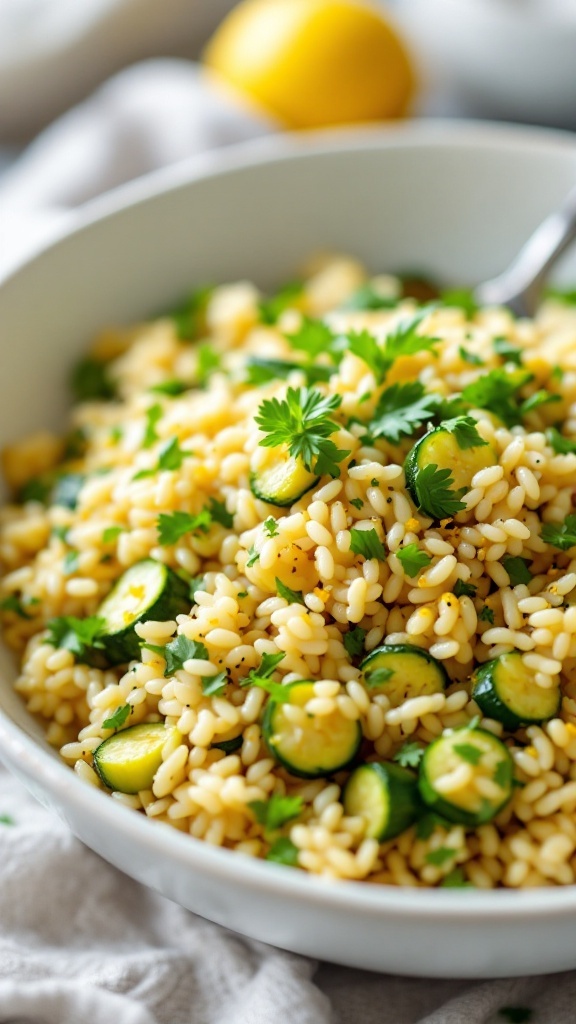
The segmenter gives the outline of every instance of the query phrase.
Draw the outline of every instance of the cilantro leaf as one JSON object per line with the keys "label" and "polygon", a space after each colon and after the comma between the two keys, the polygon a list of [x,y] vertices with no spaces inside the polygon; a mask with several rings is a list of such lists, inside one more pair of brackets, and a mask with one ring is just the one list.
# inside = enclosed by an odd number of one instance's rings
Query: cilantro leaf
{"label": "cilantro leaf", "polygon": [[461,308],[468,318],[474,317],[479,308],[474,296],[472,289],[466,288],[459,288],[442,291],[440,296],[442,304],[449,307]]}
{"label": "cilantro leaf", "polygon": [[351,527],[350,532],[351,540],[350,549],[353,553],[361,555],[367,559],[376,558],[383,561],[386,557],[385,548],[374,527],[367,529],[362,529]]}
{"label": "cilantro leaf", "polygon": [[501,368],[497,368],[484,374],[463,389],[462,394],[463,401],[473,407],[484,409],[492,412],[502,420],[507,427],[512,427],[521,423],[521,412],[516,397],[520,389],[533,378],[531,373],[520,369],[512,371]]}
{"label": "cilantro leaf", "polygon": [[203,695],[208,696],[221,696],[224,692],[229,679],[226,671],[221,671],[221,672],[212,676],[205,676],[201,677],[201,686]]}
{"label": "cilantro leaf", "polygon": [[293,590],[286,585],[277,577],[275,577],[275,582],[278,596],[283,598],[290,604],[298,603],[304,605],[305,605],[304,597],[302,591],[297,591]]}
{"label": "cilantro leaf", "polygon": [[292,348],[305,352],[312,363],[322,353],[331,351],[335,336],[331,329],[321,320],[303,317],[300,327],[297,332],[286,336]]}
{"label": "cilantro leaf", "polygon": [[248,804],[255,816],[258,823],[262,825],[266,832],[272,832],[298,817],[302,813],[303,801],[300,796],[283,796],[274,793],[267,801],[253,801]]}
{"label": "cilantro leaf", "polygon": [[460,346],[458,350],[461,359],[468,364],[474,366],[483,366],[484,362],[479,356],[467,350],[464,346]]}
{"label": "cilantro leaf", "polygon": [[257,386],[280,379],[287,379],[291,373],[297,370],[304,374],[308,385],[328,381],[337,367],[318,364],[305,364],[278,359],[259,357],[248,357],[246,364],[247,372],[247,383]]}
{"label": "cilantro leaf", "polygon": [[179,379],[168,379],[148,388],[150,392],[173,397],[179,396],[190,388],[190,385]]}
{"label": "cilantro leaf", "polygon": [[289,838],[281,836],[274,841],[265,857],[266,860],[294,867],[298,865],[298,858],[299,850]]}
{"label": "cilantro leaf", "polygon": [[550,392],[545,389],[540,389],[520,404],[520,412],[522,416],[539,408],[544,405],[559,402],[562,400],[560,395],[556,393]]}
{"label": "cilantro leaf", "polygon": [[494,623],[494,611],[485,604],[478,616],[480,621],[485,621],[493,625]]}
{"label": "cilantro leaf", "polygon": [[142,448],[150,448],[159,438],[156,429],[156,425],[162,417],[163,413],[161,404],[154,404],[147,409],[145,414],[146,418],[146,424],[142,444]]}
{"label": "cilantro leaf", "polygon": [[112,543],[121,533],[126,531],[127,527],[118,525],[114,525],[104,529],[102,533],[102,542],[105,544]]}
{"label": "cilantro leaf", "polygon": [[248,550],[248,558],[246,562],[246,567],[252,567],[260,558],[260,554],[255,548],[253,543]]}
{"label": "cilantro leaf", "polygon": [[427,515],[434,519],[450,518],[467,507],[460,499],[463,490],[454,491],[452,487],[454,481],[449,468],[439,469],[436,464],[428,464],[417,472],[414,485],[419,508]]}
{"label": "cilantro leaf", "polygon": [[403,745],[396,753],[393,757],[393,760],[403,767],[418,768],[426,749],[419,743],[415,741],[406,741]]}
{"label": "cilantro leaf", "polygon": [[232,514],[228,512],[225,502],[221,502],[212,497],[209,500],[209,506],[208,511],[213,521],[218,523],[228,529],[232,528],[234,518]]}
{"label": "cilantro leaf", "polygon": [[184,458],[191,455],[192,453],[181,449],[178,438],[173,437],[161,445],[158,462],[158,470],[176,470],[180,469]]}
{"label": "cilantro leaf", "polygon": [[15,594],[11,594],[0,601],[0,611],[7,611],[12,612],[23,619],[30,620],[31,616],[26,612],[20,598]]}
{"label": "cilantro leaf", "polygon": [[270,298],[260,301],[259,306],[260,321],[267,325],[272,325],[276,324],[282,313],[287,309],[294,306],[294,301],[302,294],[304,287],[303,283],[299,281],[293,281],[286,284],[274,295]]}
{"label": "cilantro leaf", "polygon": [[510,585],[513,587],[520,584],[529,584],[533,577],[529,568],[530,560],[517,556],[519,557],[503,557],[502,564],[510,579]]}
{"label": "cilantro leaf", "polygon": [[276,668],[285,657],[285,652],[278,652],[280,653],[272,654],[264,653],[262,656],[261,663],[257,671],[258,676],[261,678],[268,678],[272,675]]}
{"label": "cilantro leaf", "polygon": [[77,363],[72,372],[70,382],[71,391],[75,402],[94,401],[100,400],[107,401],[115,398],[115,386],[109,375],[107,364],[92,357],[86,357]]}
{"label": "cilantro leaf", "polygon": [[483,755],[483,751],[478,747],[471,743],[461,743],[452,747],[464,761],[474,766],[479,763]]}
{"label": "cilantro leaf", "polygon": [[370,670],[370,669],[364,672],[364,683],[369,687],[379,686],[387,682],[395,674],[393,669],[386,667],[381,667]]}
{"label": "cilantro leaf", "polygon": [[340,475],[339,463],[351,453],[347,450],[341,450],[328,438],[340,428],[331,418],[331,413],[341,405],[341,395],[323,396],[318,390],[306,388],[288,388],[285,399],[280,400],[276,398],[263,400],[254,421],[266,435],[258,444],[267,447],[288,446],[289,454],[300,459],[308,471],[320,475],[328,474],[335,477]]}
{"label": "cilantro leaf", "polygon": [[446,888],[475,888],[474,884],[467,880],[462,869],[460,868],[455,868],[442,879],[439,887]]}
{"label": "cilantro leaf", "polygon": [[431,350],[436,343],[437,339],[417,334],[417,328],[423,320],[431,311],[431,307],[423,307],[411,316],[402,320],[390,331],[381,345],[368,331],[348,333],[349,350],[366,363],[372,371],[377,382],[381,382],[397,358]]}
{"label": "cilantro leaf", "polygon": [[164,674],[165,677],[171,676],[177,671],[182,669],[186,661],[192,659],[209,660],[208,650],[203,643],[189,639],[180,633],[177,637],[164,646],[147,643],[140,644],[142,648],[150,650],[164,658],[166,663]]}
{"label": "cilantro leaf", "polygon": [[555,427],[547,428],[546,435],[548,442],[551,446],[556,454],[571,454],[576,453],[576,440],[564,437]]}
{"label": "cilantro leaf", "polygon": [[499,356],[506,362],[513,363],[519,367],[522,363],[522,350],[508,341],[505,337],[498,337],[493,340],[493,347],[495,354]]}
{"label": "cilantro leaf", "polygon": [[476,426],[476,420],[470,416],[460,416],[453,419],[443,421],[441,424],[442,429],[449,431],[455,438],[459,448],[465,450],[488,445],[478,432]]}
{"label": "cilantro leaf", "polygon": [[432,557],[424,551],[421,551],[417,543],[411,543],[402,548],[398,549],[395,553],[402,565],[406,574],[410,578],[414,578],[420,570],[428,566],[432,562]]}
{"label": "cilantro leaf", "polygon": [[437,866],[441,866],[454,857],[457,851],[455,849],[447,847],[440,847],[431,851],[426,855],[425,859],[427,863]]}
{"label": "cilantro leaf", "polygon": [[417,838],[427,840],[437,828],[442,828],[448,832],[454,825],[434,812],[428,812],[417,822],[416,829]]}
{"label": "cilantro leaf", "polygon": [[106,627],[106,620],[100,616],[93,616],[82,619],[70,616],[52,618],[46,625],[47,635],[45,642],[57,648],[63,648],[69,650],[78,658],[82,658],[88,653],[90,649],[103,647],[101,639]]}
{"label": "cilantro leaf", "polygon": [[263,523],[263,527],[268,537],[272,538],[273,537],[277,536],[279,532],[277,522],[273,516],[269,516]]}
{"label": "cilantro leaf", "polygon": [[457,597],[468,596],[472,598],[476,595],[477,588],[475,585],[465,582],[460,579],[458,579],[455,584],[453,590],[453,594]]}
{"label": "cilantro leaf", "polygon": [[372,419],[368,425],[368,430],[371,437],[382,437],[393,443],[397,443],[402,436],[411,437],[433,414],[437,406],[437,396],[425,393],[424,385],[416,381],[403,384],[397,383],[386,389],[380,397]]}
{"label": "cilantro leaf", "polygon": [[160,545],[166,546],[175,544],[181,537],[190,532],[197,533],[207,533],[211,524],[212,518],[208,509],[204,509],[195,515],[182,511],[175,511],[171,513],[161,513],[157,520],[158,540]]}
{"label": "cilantro leaf", "polygon": [[248,676],[244,679],[240,680],[240,686],[244,687],[251,686],[256,686],[266,691],[272,697],[275,702],[280,703],[289,700],[290,694],[290,686],[285,685],[272,681],[271,677],[279,663],[286,657],[284,651],[273,655],[263,654],[260,666],[256,669],[251,670]]}
{"label": "cilantro leaf", "polygon": [[221,360],[219,354],[215,351],[210,343],[205,342],[198,345],[197,356],[197,365],[196,370],[198,386],[205,387],[212,373],[219,369],[221,364]]}
{"label": "cilantro leaf", "polygon": [[350,504],[354,507],[359,511],[361,510],[364,504],[364,501],[360,498],[356,498],[354,499],[350,499]]}
{"label": "cilantro leaf", "polygon": [[170,314],[174,322],[178,338],[183,341],[189,341],[197,339],[206,328],[206,312],[211,297],[214,290],[212,286],[201,286],[192,293],[188,297],[179,307]]}
{"label": "cilantro leaf", "polygon": [[108,729],[117,729],[122,727],[128,718],[132,710],[132,706],[127,703],[116,708],[112,715],[104,720],[101,727]]}
{"label": "cilantro leaf", "polygon": [[342,639],[344,646],[350,658],[358,657],[364,653],[364,642],[367,630],[357,626],[344,632]]}

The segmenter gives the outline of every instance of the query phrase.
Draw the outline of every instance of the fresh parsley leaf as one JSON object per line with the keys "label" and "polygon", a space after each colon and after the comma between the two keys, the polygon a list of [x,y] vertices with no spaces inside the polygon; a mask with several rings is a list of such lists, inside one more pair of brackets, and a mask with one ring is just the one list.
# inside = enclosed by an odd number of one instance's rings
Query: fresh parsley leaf
{"label": "fresh parsley leaf", "polygon": [[299,298],[303,291],[304,286],[302,282],[298,281],[293,281],[286,284],[274,295],[271,298],[263,300],[259,303],[259,312],[261,322],[267,325],[275,325],[285,310],[294,306],[294,300]]}
{"label": "fresh parsley leaf", "polygon": [[440,884],[440,888],[475,888],[474,884],[467,880],[462,869],[460,868],[455,868],[446,875],[442,880]]}
{"label": "fresh parsley leaf", "polygon": [[350,499],[350,504],[358,510],[360,511],[364,505],[364,501],[360,498],[356,498],[354,499]]}
{"label": "fresh parsley leaf", "polygon": [[65,575],[72,575],[77,572],[79,563],[79,552],[76,550],[69,550],[66,554],[63,560],[63,571]]}
{"label": "fresh parsley leaf", "polygon": [[180,395],[190,388],[190,385],[179,379],[168,379],[150,387],[148,390],[153,393],[164,395],[171,397],[176,397]]}
{"label": "fresh parsley leaf", "polygon": [[514,587],[520,584],[529,584],[533,577],[529,568],[530,560],[520,557],[510,557],[502,558],[502,564],[510,579],[511,586]]}
{"label": "fresh parsley leaf", "polygon": [[378,384],[382,381],[397,358],[413,355],[422,351],[430,351],[436,343],[437,339],[417,334],[417,328],[432,309],[425,306],[409,317],[400,321],[396,326],[385,338],[383,344],[379,344],[377,340],[367,331],[348,333],[349,349],[370,367]]}
{"label": "fresh parsley leaf", "polygon": [[562,400],[560,395],[555,393],[550,392],[544,389],[541,389],[533,394],[523,402],[520,407],[520,411],[522,416],[539,408],[544,405],[559,402]]}
{"label": "fresh parsley leaf", "polygon": [[195,515],[182,511],[177,511],[170,513],[161,513],[157,520],[158,540],[160,545],[166,546],[175,544],[181,537],[190,532],[197,533],[207,533],[211,524],[212,518],[208,509],[204,509]]}
{"label": "fresh parsley leaf", "polygon": [[172,676],[176,671],[181,670],[187,660],[196,659],[209,660],[208,650],[203,643],[189,639],[180,633],[177,637],[164,646],[144,643],[140,647],[150,650],[164,658],[166,663],[164,677]]}
{"label": "fresh parsley leaf", "polygon": [[425,393],[424,387],[419,381],[404,383],[396,383],[386,389],[380,397],[372,419],[367,426],[370,436],[374,438],[381,437],[394,444],[398,443],[401,437],[410,437],[432,416],[437,406],[438,396]]}
{"label": "fresh parsley leaf", "polygon": [[221,362],[219,354],[213,350],[212,343],[204,342],[198,346],[197,353],[197,365],[196,370],[198,386],[205,387],[211,375],[220,368]]}
{"label": "fresh parsley leaf", "polygon": [[244,687],[256,685],[265,690],[276,700],[281,702],[289,699],[289,690],[290,688],[279,683],[274,682],[270,679],[279,664],[285,657],[284,651],[273,655],[263,653],[260,666],[256,669],[251,670],[248,676],[240,681],[240,686]]}
{"label": "fresh parsley leaf", "polygon": [[9,612],[13,612],[21,618],[30,621],[31,617],[24,608],[20,598],[16,594],[11,594],[0,601],[0,611]]}
{"label": "fresh parsley leaf", "polygon": [[555,427],[551,427],[546,430],[546,435],[548,442],[551,446],[556,454],[576,454],[576,440],[564,437]]}
{"label": "fresh parsley leaf", "polygon": [[311,363],[323,353],[331,351],[335,337],[331,329],[321,320],[303,317],[300,327],[296,333],[286,335],[292,348],[306,353]]}
{"label": "fresh parsley leaf", "polygon": [[458,579],[455,584],[453,590],[453,594],[457,597],[468,596],[472,598],[476,595],[477,587],[472,584],[464,582],[460,579]]}
{"label": "fresh parsley leaf", "polygon": [[437,866],[441,866],[454,857],[457,851],[455,849],[447,847],[440,847],[431,851],[426,855],[425,859],[427,863]]}
{"label": "fresh parsley leaf", "polygon": [[142,444],[142,448],[149,448],[160,438],[156,430],[156,425],[162,417],[163,413],[161,404],[154,404],[147,409],[145,414],[146,418],[146,422]]}
{"label": "fresh parsley leaf", "polygon": [[29,479],[19,490],[16,499],[20,503],[25,503],[31,501],[35,501],[44,504],[48,504],[51,494],[53,486],[53,479],[40,476]]}
{"label": "fresh parsley leaf", "polygon": [[364,642],[367,630],[357,626],[344,632],[342,639],[344,646],[350,658],[358,657],[364,653]]}
{"label": "fresh parsley leaf", "polygon": [[351,538],[350,549],[353,553],[361,555],[367,559],[375,558],[383,561],[386,557],[385,548],[374,527],[367,529],[362,529],[351,527],[350,532]]}
{"label": "fresh parsley leaf", "polygon": [[280,653],[272,654],[264,653],[262,656],[261,663],[257,671],[258,676],[262,678],[269,678],[273,673],[277,667],[285,657],[285,652],[278,652]]}
{"label": "fresh parsley leaf", "polygon": [[221,502],[212,497],[209,500],[209,506],[208,511],[213,521],[218,523],[228,529],[232,528],[234,518],[232,514],[228,512],[225,502]]}
{"label": "fresh parsley leaf", "polygon": [[530,372],[519,369],[513,371],[502,368],[497,368],[482,375],[475,381],[464,388],[462,392],[462,400],[470,406],[491,411],[501,419],[507,427],[512,427],[521,423],[521,412],[516,397],[520,389],[533,378]]}
{"label": "fresh parsley leaf", "polygon": [[335,371],[336,367],[319,364],[306,364],[276,359],[260,357],[249,357],[246,363],[247,375],[247,383],[257,386],[281,379],[287,379],[291,373],[297,370],[305,375],[306,382],[309,386],[319,382],[327,382]]}
{"label": "fresh parsley leaf", "polygon": [[105,544],[112,543],[121,533],[126,531],[126,527],[118,525],[114,525],[104,529],[102,535],[102,542]]}
{"label": "fresh parsley leaf", "polygon": [[347,311],[355,311],[374,310],[395,308],[398,304],[400,300],[396,297],[381,295],[371,282],[366,282],[347,298],[340,308]]}
{"label": "fresh parsley leaf", "polygon": [[132,710],[132,706],[127,703],[116,708],[112,715],[103,721],[102,727],[108,729],[117,729],[122,727],[127,720]]}
{"label": "fresh parsley leaf", "polygon": [[444,306],[461,308],[469,319],[473,317],[477,312],[479,308],[474,296],[472,289],[466,288],[460,288],[447,290],[441,292],[441,301]]}
{"label": "fresh parsley leaf", "polygon": [[533,1019],[533,1012],[530,1008],[518,1006],[504,1006],[498,1010],[498,1015],[511,1024],[526,1024]]}
{"label": "fresh parsley leaf", "polygon": [[494,611],[485,604],[480,612],[478,617],[480,621],[485,621],[493,625],[494,623]]}
{"label": "fresh parsley leaf", "polygon": [[299,850],[289,838],[280,836],[272,844],[265,858],[266,860],[294,867],[298,865],[298,858]]}
{"label": "fresh parsley leaf", "polygon": [[221,671],[221,672],[212,676],[207,676],[201,677],[201,685],[203,696],[221,696],[224,692],[229,679],[226,671]]}
{"label": "fresh parsley leaf", "polygon": [[424,513],[434,519],[450,518],[467,507],[460,499],[463,490],[454,491],[452,488],[454,481],[449,468],[439,469],[436,464],[428,464],[417,472],[415,480],[415,489],[419,507]]}
{"label": "fresh parsley leaf", "polygon": [[274,793],[267,801],[253,801],[248,804],[255,816],[258,823],[262,825],[266,832],[272,832],[277,830],[300,815],[303,809],[303,799],[298,796],[283,796]]}
{"label": "fresh parsley leaf", "polygon": [[483,755],[483,751],[478,747],[471,743],[461,743],[452,747],[464,761],[474,766],[479,763]]}
{"label": "fresh parsley leaf", "polygon": [[260,554],[255,548],[253,543],[248,550],[248,558],[246,562],[246,567],[252,567],[260,558]]}
{"label": "fresh parsley leaf", "polygon": [[272,538],[273,537],[277,536],[279,532],[277,522],[273,516],[269,516],[263,523],[263,527],[268,537]]}
{"label": "fresh parsley leaf", "polygon": [[288,388],[285,399],[264,399],[254,420],[265,435],[258,444],[267,447],[287,445],[290,455],[301,460],[307,470],[321,476],[325,474],[335,477],[340,475],[339,463],[349,455],[351,451],[338,449],[329,437],[340,429],[330,416],[341,404],[341,395],[323,396],[318,390],[306,388]]}
{"label": "fresh parsley leaf", "polygon": [[428,554],[420,549],[417,543],[411,543],[402,548],[398,549],[395,553],[402,565],[406,574],[410,578],[414,578],[420,570],[428,566],[432,562],[432,557]]}
{"label": "fresh parsley leaf", "polygon": [[192,293],[188,297],[179,307],[170,314],[174,322],[178,338],[183,341],[189,341],[197,339],[206,328],[206,311],[214,289],[210,286],[201,286]]}
{"label": "fresh parsley leaf", "polygon": [[503,789],[507,789],[510,783],[511,767],[510,763],[506,760],[502,760],[497,764],[493,775],[493,779],[496,784]]}
{"label": "fresh parsley leaf", "polygon": [[395,674],[393,669],[385,667],[381,667],[370,670],[370,668],[364,672],[364,683],[369,687],[379,686],[386,683]]}
{"label": "fresh parsley leaf", "polygon": [[393,757],[393,760],[403,767],[416,768],[419,766],[426,749],[419,743],[415,741],[408,741],[399,749]]}
{"label": "fresh parsley leaf", "polygon": [[286,585],[277,577],[275,577],[275,582],[278,596],[285,599],[290,604],[298,603],[304,605],[305,605],[304,597],[302,591],[297,591],[293,590]]}
{"label": "fresh parsley leaf", "polygon": [[483,366],[484,362],[479,356],[467,350],[464,346],[460,346],[458,350],[461,359],[468,364],[474,366]]}
{"label": "fresh parsley leaf", "polygon": [[98,616],[93,616],[82,619],[70,616],[53,618],[46,624],[47,634],[45,642],[57,648],[63,648],[69,650],[78,658],[82,658],[93,648],[102,648],[103,644],[100,638],[104,633],[106,626],[105,618]]}
{"label": "fresh parsley leaf", "polygon": [[178,438],[174,437],[164,443],[160,449],[158,463],[158,470],[176,470],[180,469],[184,458],[193,453],[181,449]]}
{"label": "fresh parsley leaf", "polygon": [[522,362],[522,350],[508,341],[505,337],[498,337],[493,340],[493,347],[495,354],[499,356],[506,362],[521,366]]}
{"label": "fresh parsley leaf", "polygon": [[241,734],[229,740],[212,743],[210,748],[221,750],[227,755],[233,753],[241,748],[243,744],[243,736]]}
{"label": "fresh parsley leaf", "polygon": [[106,401],[116,398],[115,386],[109,375],[109,371],[106,363],[91,357],[86,357],[77,363],[72,372],[70,382],[74,402],[95,401],[101,400]]}
{"label": "fresh parsley leaf", "polygon": [[442,429],[449,431],[454,437],[460,449],[465,450],[485,446],[488,444],[480,435],[476,427],[476,420],[470,416],[461,416],[441,422]]}
{"label": "fresh parsley leaf", "polygon": [[55,480],[50,499],[53,504],[65,507],[74,510],[77,506],[81,490],[86,480],[86,475],[79,473],[67,473],[61,475]]}

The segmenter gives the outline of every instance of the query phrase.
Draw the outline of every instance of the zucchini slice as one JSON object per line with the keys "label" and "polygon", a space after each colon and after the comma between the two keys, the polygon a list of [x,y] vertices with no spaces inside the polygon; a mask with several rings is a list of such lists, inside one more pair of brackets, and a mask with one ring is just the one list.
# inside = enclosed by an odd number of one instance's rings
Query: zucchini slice
{"label": "zucchini slice", "polygon": [[382,842],[395,837],[411,826],[421,814],[422,806],[419,798],[417,777],[411,770],[389,762],[374,762],[358,766],[352,773],[345,787],[343,798],[344,814],[354,816],[362,816],[367,822],[366,836]]}
{"label": "zucchini slice", "polygon": [[102,638],[106,659],[111,665],[124,663],[140,657],[140,641],[134,629],[135,624],[149,620],[166,621],[190,610],[191,604],[187,583],[172,570],[161,562],[151,559],[145,559],[131,566],[118,580],[112,590],[101,604],[96,614],[105,620]]}
{"label": "zucchini slice", "polygon": [[103,783],[111,790],[129,794],[133,794],[151,788],[154,777],[162,762],[162,748],[171,735],[171,730],[166,728],[163,723],[149,723],[132,726],[117,733],[102,742],[93,753],[93,765]]}
{"label": "zucchini slice", "polygon": [[407,456],[404,465],[407,487],[415,502],[422,511],[433,519],[437,518],[434,509],[427,508],[426,494],[421,492],[419,485],[419,473],[428,466],[434,465],[440,470],[448,469],[453,482],[449,487],[457,494],[470,490],[472,477],[481,470],[490,466],[496,465],[498,460],[496,450],[489,444],[477,445],[463,448],[459,445],[456,433],[441,425],[430,430],[414,444]]}
{"label": "zucchini slice", "polygon": [[257,498],[280,507],[287,507],[293,504],[308,491],[318,483],[320,477],[308,471],[301,460],[289,455],[287,449],[278,447],[269,450],[269,459],[252,472],[250,478],[250,486],[253,493]]}
{"label": "zucchini slice", "polygon": [[447,732],[428,746],[421,761],[419,773],[419,788],[422,799],[430,808],[450,821],[474,828],[492,820],[507,803],[512,795],[513,783],[513,762],[507,747],[491,733],[484,729],[466,727]]}
{"label": "zucchini slice", "polygon": [[559,685],[546,690],[535,683],[532,673],[525,666],[521,655],[517,651],[504,654],[480,666],[474,674],[472,696],[485,716],[500,722],[510,731],[514,731],[523,725],[543,722],[552,718],[558,713],[562,697]]}
{"label": "zucchini slice", "polygon": [[385,645],[374,650],[360,665],[364,684],[371,693],[383,694],[387,696],[392,706],[397,707],[410,698],[444,691],[450,684],[450,680],[442,664],[438,661],[426,650],[411,644]]}
{"label": "zucchini slice", "polygon": [[338,709],[328,715],[321,716],[307,715],[302,723],[293,721],[284,713],[287,705],[302,707],[314,697],[313,681],[298,681],[286,686],[289,691],[288,699],[285,703],[269,697],[262,723],[263,736],[272,754],[291,774],[304,778],[316,778],[332,774],[347,766],[356,756],[362,740],[362,730],[359,722],[345,718]]}

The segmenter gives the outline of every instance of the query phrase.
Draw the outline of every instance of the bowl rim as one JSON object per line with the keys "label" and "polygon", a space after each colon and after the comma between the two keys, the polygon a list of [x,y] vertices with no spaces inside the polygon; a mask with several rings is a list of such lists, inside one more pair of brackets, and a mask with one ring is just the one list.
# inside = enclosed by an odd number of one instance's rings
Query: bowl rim
{"label": "bowl rim", "polygon": [[[330,881],[299,871],[288,871],[282,866],[212,846],[159,821],[154,823],[114,801],[106,794],[86,784],[74,772],[24,730],[0,706],[0,760],[20,767],[19,776],[29,780],[38,779],[51,807],[70,808],[80,815],[91,814],[102,828],[111,829],[154,856],[223,881],[257,890],[259,894],[314,904],[318,908],[380,916],[389,912],[409,919],[434,918],[464,924],[496,916],[518,922],[541,914],[557,916],[572,915],[576,908],[576,885],[520,890],[433,889],[370,885],[355,881]],[[273,136],[231,146],[224,150],[194,157],[146,175],[90,202],[79,211],[65,218],[61,226],[21,257],[0,280],[0,288],[64,242],[123,211],[208,178],[220,178],[248,168],[348,152],[431,147],[526,152],[542,151],[576,155],[576,138],[567,131],[498,123],[435,119],[385,127],[325,131],[292,136]]]}

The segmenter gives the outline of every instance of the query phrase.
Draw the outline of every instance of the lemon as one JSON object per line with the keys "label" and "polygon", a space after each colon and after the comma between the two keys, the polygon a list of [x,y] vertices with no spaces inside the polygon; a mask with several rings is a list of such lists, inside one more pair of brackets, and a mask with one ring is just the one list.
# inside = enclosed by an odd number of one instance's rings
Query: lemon
{"label": "lemon", "polygon": [[399,117],[405,113],[414,90],[414,77],[410,59],[402,41],[377,8],[356,0],[243,0],[223,21],[208,44],[204,54],[204,63],[291,128],[310,128]]}

